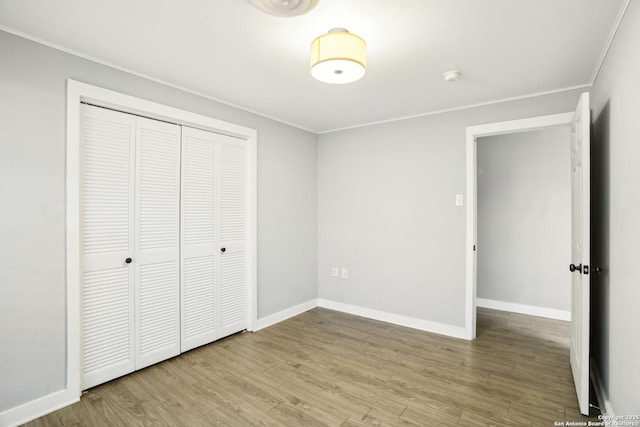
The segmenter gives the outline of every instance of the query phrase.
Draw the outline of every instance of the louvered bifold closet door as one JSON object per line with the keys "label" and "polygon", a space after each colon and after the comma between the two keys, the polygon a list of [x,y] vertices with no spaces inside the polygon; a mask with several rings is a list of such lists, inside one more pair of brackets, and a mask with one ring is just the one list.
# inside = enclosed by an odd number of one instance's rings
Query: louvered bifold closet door
{"label": "louvered bifold closet door", "polygon": [[247,269],[246,265],[247,213],[247,144],[245,140],[223,135],[219,135],[219,175],[220,200],[219,213],[220,241],[219,296],[220,302],[219,323],[219,336],[223,337],[248,328],[246,304],[247,300]]}
{"label": "louvered bifold closet door", "polygon": [[133,260],[136,286],[136,370],[179,354],[180,350],[180,311],[179,278],[180,261],[179,257],[180,149],[180,126],[154,120],[137,117],[135,238],[135,255]]}
{"label": "louvered bifold closet door", "polygon": [[132,265],[125,261],[133,255],[134,246],[133,235],[134,164],[135,158],[135,116],[82,104],[81,109],[82,118],[81,123],[81,227],[82,281],[81,290],[82,388],[86,389],[133,371],[135,367],[134,357],[134,273]]}
{"label": "louvered bifold closet door", "polygon": [[182,297],[182,352],[212,342],[218,338],[218,304],[217,267],[218,254],[217,239],[218,227],[216,211],[217,207],[216,173],[217,157],[217,134],[183,126],[182,141],[182,207],[181,211],[182,243],[181,257],[182,263],[181,293]]}

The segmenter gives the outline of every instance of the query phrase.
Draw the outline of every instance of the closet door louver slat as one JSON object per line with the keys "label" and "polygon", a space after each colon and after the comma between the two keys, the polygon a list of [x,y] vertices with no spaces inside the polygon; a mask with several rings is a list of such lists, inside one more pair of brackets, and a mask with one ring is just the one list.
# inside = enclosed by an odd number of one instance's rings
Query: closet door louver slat
{"label": "closet door louver slat", "polygon": [[135,367],[134,344],[134,303],[133,270],[123,261],[133,253],[133,217],[135,116],[124,114],[82,104],[81,113],[83,118],[81,127],[82,151],[81,178],[81,228],[83,283],[81,295],[82,317],[82,342],[83,390],[133,371]]}
{"label": "closet door louver slat", "polygon": [[213,341],[218,338],[217,323],[218,304],[217,267],[217,238],[218,228],[216,211],[217,207],[216,179],[215,175],[217,156],[217,134],[183,126],[182,143],[182,273],[182,352]]}
{"label": "closet door louver slat", "polygon": [[88,105],[81,105],[81,224],[82,280],[81,299],[83,389],[89,388],[248,328],[247,311],[247,141],[232,137]]}
{"label": "closet door louver slat", "polygon": [[180,157],[180,126],[137,116],[136,197],[135,201],[136,249],[134,260],[136,291],[136,370],[180,354],[180,298],[179,255]]}
{"label": "closet door louver slat", "polygon": [[228,136],[220,135],[220,159],[219,163],[220,189],[220,246],[226,249],[220,256],[220,320],[219,333],[220,337],[226,336],[239,331],[247,327],[246,320],[246,232],[247,198],[246,166],[247,160],[246,141]]}

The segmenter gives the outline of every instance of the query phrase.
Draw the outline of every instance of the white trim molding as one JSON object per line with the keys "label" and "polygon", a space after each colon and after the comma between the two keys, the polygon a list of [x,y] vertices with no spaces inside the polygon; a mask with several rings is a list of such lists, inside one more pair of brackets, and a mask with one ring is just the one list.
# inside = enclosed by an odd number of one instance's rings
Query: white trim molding
{"label": "white trim molding", "polygon": [[401,326],[452,337],[465,339],[465,328],[421,319],[397,314],[354,305],[331,300],[319,298],[320,299],[313,299],[265,317],[258,319],[256,331],[263,329],[296,316],[317,307],[328,309]]}
{"label": "white trim molding", "polygon": [[[67,369],[67,388],[0,413],[0,425],[11,427],[17,426],[79,401],[81,392],[80,379],[80,362],[79,353],[73,353],[79,350],[80,341],[79,310],[68,309],[68,319],[75,319],[75,324],[67,324],[68,346],[68,353],[67,365],[72,369]],[[363,307],[325,299],[313,299],[259,319],[255,318],[251,324],[250,330],[255,332],[301,314],[314,308],[319,307],[406,327],[456,338],[466,339],[466,332],[465,328]],[[74,302],[79,305],[79,290],[77,285],[74,289],[68,289],[68,303]],[[72,363],[76,364],[78,369],[73,369]]]}
{"label": "white trim molding", "polygon": [[465,338],[465,328],[397,314],[320,298],[318,299],[313,299],[265,317],[259,319],[255,331],[263,329],[296,316],[314,308],[319,307],[354,315],[370,319],[438,334],[458,338]]}
{"label": "white trim molding", "polygon": [[314,130],[303,127],[294,123],[288,122],[273,116],[218,98],[212,96],[200,91],[191,89],[153,76],[148,74],[142,73],[115,63],[97,58],[32,35],[1,24],[0,25],[0,30],[62,52],[111,68],[169,87],[203,98],[240,110],[297,128],[311,133],[318,134]]}
{"label": "white trim molding", "polygon": [[[67,83],[66,155],[66,273],[67,317],[66,322],[67,346],[65,402],[72,403],[78,400],[81,393],[81,357],[80,274],[81,270],[80,237],[80,103],[84,102],[100,106],[169,122],[237,137],[247,140],[248,166],[247,224],[250,244],[247,248],[248,281],[247,298],[247,318],[248,330],[254,330],[257,324],[257,196],[257,130],[219,120],[206,116],[120,93],[69,79]],[[43,415],[65,405],[54,400],[48,409],[41,409],[37,416]]]}
{"label": "white trim molding", "polygon": [[281,322],[315,308],[318,307],[318,299],[313,299],[308,301],[286,309],[276,313],[258,319],[256,329],[255,327],[254,332],[268,327]]}
{"label": "white trim molding", "polygon": [[571,312],[566,310],[553,309],[551,308],[514,303],[488,299],[476,298],[476,306],[486,308],[510,312],[535,316],[558,320],[567,321],[571,321]]}
{"label": "white trim molding", "polygon": [[392,123],[419,118],[472,109],[497,104],[505,103],[533,98],[578,90],[582,89],[589,90],[593,84],[582,84],[578,85],[540,92],[517,96],[492,100],[445,109],[421,113],[417,114],[370,122],[321,131],[315,133],[321,135],[355,129]]}
{"label": "white trim molding", "polygon": [[511,97],[496,99],[444,109],[424,112],[411,115],[396,117],[389,119],[362,123],[336,128],[321,130],[316,130],[278,118],[274,116],[217,98],[202,92],[161,79],[80,52],[4,25],[0,25],[0,30],[62,52],[118,70],[166,86],[207,99],[234,108],[272,120],[318,135],[402,121],[417,118],[441,114],[508,102],[583,89],[588,89],[592,87],[597,77],[631,0],[624,0],[614,24],[589,82],[576,85]]}
{"label": "white trim molding", "polygon": [[424,331],[456,338],[465,339],[465,328],[436,322],[378,310],[334,301],[320,298],[318,302],[319,307],[333,310],[358,316]]}
{"label": "white trim molding", "polygon": [[604,47],[601,53],[596,66],[593,73],[590,81],[589,86],[593,86],[601,70],[607,55],[611,47],[612,43],[624,17],[629,5],[631,0],[624,0],[621,6],[613,26],[612,27]]}
{"label": "white trim molding", "polygon": [[570,125],[573,116],[573,112],[536,117],[466,127],[466,195],[467,199],[466,216],[466,245],[465,249],[466,261],[465,319],[464,337],[469,340],[474,340],[476,336],[476,297],[477,293],[476,284],[476,273],[477,215],[477,138],[482,137],[545,129]]}
{"label": "white trim molding", "polygon": [[79,401],[79,396],[75,394],[67,388],[12,408],[0,413],[0,426],[13,427],[18,426]]}

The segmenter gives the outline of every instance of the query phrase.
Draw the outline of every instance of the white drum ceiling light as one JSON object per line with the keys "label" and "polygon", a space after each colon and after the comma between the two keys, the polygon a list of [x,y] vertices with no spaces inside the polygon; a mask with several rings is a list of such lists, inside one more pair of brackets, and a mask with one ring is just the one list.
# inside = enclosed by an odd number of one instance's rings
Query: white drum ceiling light
{"label": "white drum ceiling light", "polygon": [[315,7],[319,0],[247,0],[257,8],[263,12],[274,16],[283,17],[289,17],[301,15],[309,11]]}
{"label": "white drum ceiling light", "polygon": [[327,33],[316,38],[311,45],[311,73],[313,77],[322,82],[337,84],[351,83],[360,79],[366,74],[366,44],[365,40],[343,28],[334,28]]}

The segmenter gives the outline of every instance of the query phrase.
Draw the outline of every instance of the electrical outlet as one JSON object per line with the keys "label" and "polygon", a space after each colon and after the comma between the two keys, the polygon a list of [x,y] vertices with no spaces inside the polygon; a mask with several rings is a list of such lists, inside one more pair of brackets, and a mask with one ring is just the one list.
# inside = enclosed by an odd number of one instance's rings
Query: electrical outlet
{"label": "electrical outlet", "polygon": [[341,274],[343,279],[347,279],[348,277],[348,269],[346,268],[342,268]]}
{"label": "electrical outlet", "polygon": [[332,276],[335,277],[339,277],[339,271],[338,267],[333,267],[332,270]]}

